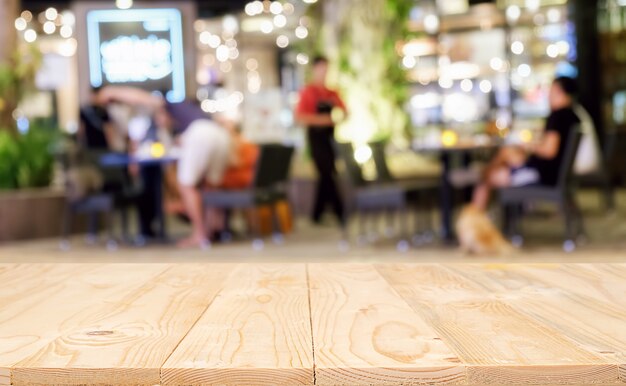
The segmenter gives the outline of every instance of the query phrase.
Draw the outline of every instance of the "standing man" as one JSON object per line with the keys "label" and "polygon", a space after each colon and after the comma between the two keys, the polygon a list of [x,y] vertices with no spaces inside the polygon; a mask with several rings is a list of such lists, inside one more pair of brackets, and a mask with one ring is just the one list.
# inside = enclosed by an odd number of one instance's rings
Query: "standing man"
{"label": "standing man", "polygon": [[318,173],[318,182],[312,219],[315,224],[319,224],[327,204],[331,204],[334,212],[342,226],[346,225],[344,208],[336,180],[337,173],[335,165],[334,132],[335,123],[332,118],[331,113],[334,108],[340,108],[347,115],[346,107],[337,92],[326,87],[326,80],[328,68],[328,60],[323,57],[316,57],[313,62],[312,82],[303,89],[300,94],[300,100],[296,112],[296,120],[306,127],[309,144],[313,160]]}

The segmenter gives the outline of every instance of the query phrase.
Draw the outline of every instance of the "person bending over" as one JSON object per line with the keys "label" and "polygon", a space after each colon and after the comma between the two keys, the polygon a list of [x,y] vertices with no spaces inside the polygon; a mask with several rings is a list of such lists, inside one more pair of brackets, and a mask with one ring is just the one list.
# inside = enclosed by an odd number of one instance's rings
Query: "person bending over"
{"label": "person bending over", "polygon": [[170,103],[160,96],[136,88],[108,86],[101,91],[107,99],[150,108],[154,111],[154,118],[158,126],[171,128],[180,146],[180,155],[178,160],[177,175],[178,188],[187,214],[191,222],[192,232],[190,236],[178,243],[178,247],[205,247],[209,245],[203,215],[201,188],[205,181],[214,186],[219,186],[226,168],[229,162],[231,147],[231,137],[227,130],[206,115],[200,107],[190,102]]}

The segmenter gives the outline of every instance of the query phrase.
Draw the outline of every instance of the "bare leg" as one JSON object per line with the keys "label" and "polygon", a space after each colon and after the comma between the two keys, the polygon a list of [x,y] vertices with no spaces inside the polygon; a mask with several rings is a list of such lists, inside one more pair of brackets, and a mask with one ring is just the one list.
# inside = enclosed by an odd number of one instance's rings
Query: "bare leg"
{"label": "bare leg", "polygon": [[510,186],[510,168],[519,167],[525,163],[526,159],[526,155],[523,149],[515,147],[507,147],[500,149],[484,171],[483,180],[474,190],[472,200],[472,204],[479,209],[485,211],[488,205],[492,189],[506,187]]}
{"label": "bare leg", "polygon": [[223,231],[225,227],[224,211],[218,209],[212,208],[208,208],[205,212],[206,233],[210,238],[214,232],[219,231]]}
{"label": "bare leg", "polygon": [[527,157],[525,152],[521,148],[513,147],[506,147],[499,150],[495,157],[489,163],[484,172],[483,179],[488,180],[493,171],[506,167],[517,167],[522,166],[525,162]]}
{"label": "bare leg", "polygon": [[185,186],[179,183],[179,191],[192,225],[192,233],[190,237],[178,243],[179,247],[201,247],[208,243],[204,231],[204,224],[202,216],[202,201],[201,194],[198,188],[190,186]]}
{"label": "bare leg", "polygon": [[489,200],[491,191],[491,187],[486,183],[482,183],[475,187],[472,198],[472,202],[473,206],[482,211],[486,210]]}

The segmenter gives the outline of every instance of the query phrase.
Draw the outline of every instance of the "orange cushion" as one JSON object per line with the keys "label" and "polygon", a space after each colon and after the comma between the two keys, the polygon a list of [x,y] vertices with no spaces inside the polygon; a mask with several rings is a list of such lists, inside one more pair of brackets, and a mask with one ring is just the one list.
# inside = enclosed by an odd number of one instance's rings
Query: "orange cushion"
{"label": "orange cushion", "polygon": [[220,188],[229,189],[240,189],[249,187],[252,183],[254,178],[255,168],[259,153],[259,147],[253,143],[245,142],[241,142],[238,147],[238,164],[227,168],[224,174],[222,183]]}

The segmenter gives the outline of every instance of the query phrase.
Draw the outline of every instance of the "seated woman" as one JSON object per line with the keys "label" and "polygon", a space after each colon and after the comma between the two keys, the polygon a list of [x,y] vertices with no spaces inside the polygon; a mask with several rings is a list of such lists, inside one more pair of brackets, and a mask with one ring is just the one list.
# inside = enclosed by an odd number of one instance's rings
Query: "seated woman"
{"label": "seated woman", "polygon": [[554,80],[549,93],[549,98],[551,113],[547,119],[544,134],[540,141],[535,144],[521,147],[507,147],[502,149],[490,163],[484,173],[482,182],[476,187],[473,196],[472,203],[478,210],[486,211],[492,189],[516,186],[522,186],[538,184],[552,186],[557,183],[559,169],[564,157],[566,145],[575,127],[580,124],[580,120],[573,109],[577,87],[575,80],[565,77],[561,77]]}
{"label": "seated woman", "polygon": [[[213,188],[230,190],[243,189],[250,187],[253,182],[257,160],[259,155],[259,146],[245,139],[238,128],[233,125],[229,127],[232,134],[232,149],[231,158],[228,166],[224,173],[222,181],[219,186],[208,186],[209,189]],[[227,230],[226,217],[224,211],[218,210],[214,208],[207,208],[207,232],[212,241],[219,241],[223,232]]]}

